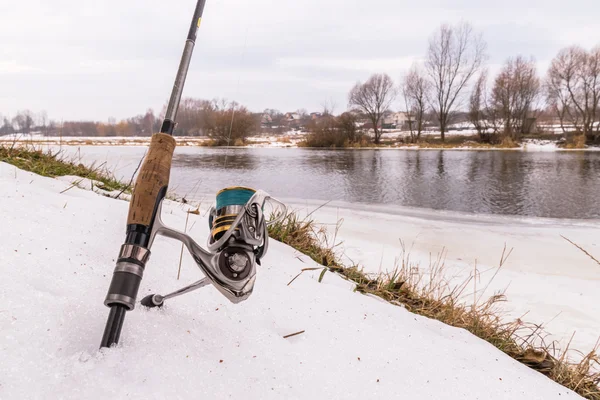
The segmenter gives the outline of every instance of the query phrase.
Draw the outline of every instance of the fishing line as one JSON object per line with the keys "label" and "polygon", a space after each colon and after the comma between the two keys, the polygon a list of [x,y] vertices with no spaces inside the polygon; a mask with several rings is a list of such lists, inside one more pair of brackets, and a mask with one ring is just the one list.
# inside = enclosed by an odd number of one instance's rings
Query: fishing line
{"label": "fishing line", "polygon": [[[242,65],[244,61],[246,52],[249,28],[250,25],[248,21],[246,28],[245,36],[244,41],[244,46],[241,53],[240,58],[238,65],[238,69],[241,69]],[[236,111],[234,101],[232,103],[232,115],[228,137],[227,142],[227,146],[230,147],[230,142],[234,120],[235,112]],[[241,73],[238,73],[238,77],[235,94],[236,98],[239,94],[239,89],[241,77]],[[225,157],[224,166],[225,168],[227,165],[227,161],[229,149],[227,149]]]}

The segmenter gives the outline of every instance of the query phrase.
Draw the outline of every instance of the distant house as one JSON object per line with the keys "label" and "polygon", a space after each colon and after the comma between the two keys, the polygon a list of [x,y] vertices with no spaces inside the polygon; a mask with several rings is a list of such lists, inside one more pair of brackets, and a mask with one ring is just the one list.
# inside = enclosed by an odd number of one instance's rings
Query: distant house
{"label": "distant house", "polygon": [[287,113],[285,114],[285,118],[288,122],[292,122],[299,121],[301,118],[300,114],[296,113]]}
{"label": "distant house", "polygon": [[301,128],[301,121],[302,117],[301,114],[294,112],[289,112],[284,115],[284,120],[287,125],[291,128],[296,129]]}
{"label": "distant house", "polygon": [[272,116],[267,113],[263,113],[261,117],[261,127],[265,128],[267,127],[271,127],[273,123]]}
{"label": "distant house", "polygon": [[384,128],[391,129],[399,129],[403,127],[408,121],[408,117],[406,112],[390,112],[384,116],[383,123]]}
{"label": "distant house", "polygon": [[316,120],[320,118],[322,115],[322,113],[318,112],[312,112],[311,114],[310,112],[310,117],[312,120]]}

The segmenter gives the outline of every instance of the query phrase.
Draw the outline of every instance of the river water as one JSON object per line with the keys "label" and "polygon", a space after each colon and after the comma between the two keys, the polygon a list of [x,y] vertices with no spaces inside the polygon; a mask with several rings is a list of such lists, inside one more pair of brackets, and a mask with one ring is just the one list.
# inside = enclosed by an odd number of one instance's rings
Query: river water
{"label": "river water", "polygon": [[[388,150],[331,150],[256,148],[222,149],[198,147],[178,147],[175,153],[172,170],[170,188],[189,200],[198,200],[227,186],[240,185],[263,189],[275,196],[284,199],[302,199],[383,205],[402,206],[483,214],[493,214],[578,219],[600,218],[600,152],[567,152]],[[86,164],[106,162],[107,167],[119,178],[129,180],[145,151],[145,147],[91,146],[61,148],[70,157],[76,157]]]}

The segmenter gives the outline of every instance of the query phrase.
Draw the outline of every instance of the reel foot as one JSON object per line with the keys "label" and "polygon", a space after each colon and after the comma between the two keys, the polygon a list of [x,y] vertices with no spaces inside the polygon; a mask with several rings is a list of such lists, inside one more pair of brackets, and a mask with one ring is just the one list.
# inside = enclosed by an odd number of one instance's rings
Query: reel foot
{"label": "reel foot", "polygon": [[141,300],[141,304],[146,307],[150,308],[154,308],[158,307],[161,308],[164,304],[164,299],[161,295],[152,294],[145,297]]}

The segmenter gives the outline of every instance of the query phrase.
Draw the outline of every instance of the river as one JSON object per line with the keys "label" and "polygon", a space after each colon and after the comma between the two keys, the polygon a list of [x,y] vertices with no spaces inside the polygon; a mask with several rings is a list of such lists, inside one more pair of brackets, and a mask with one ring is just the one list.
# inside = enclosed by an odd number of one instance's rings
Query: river
{"label": "river", "polygon": [[[197,147],[180,147],[175,150],[170,187],[178,195],[190,200],[198,200],[227,186],[240,185],[263,189],[279,198],[344,202],[358,204],[401,206],[472,213],[578,219],[600,218],[600,152],[455,151],[375,150],[335,150],[250,148],[224,149]],[[62,148],[66,155],[88,164],[105,162],[109,170],[122,180],[129,180],[145,151],[145,147],[86,146]]]}

